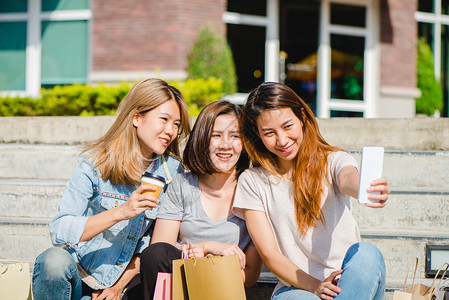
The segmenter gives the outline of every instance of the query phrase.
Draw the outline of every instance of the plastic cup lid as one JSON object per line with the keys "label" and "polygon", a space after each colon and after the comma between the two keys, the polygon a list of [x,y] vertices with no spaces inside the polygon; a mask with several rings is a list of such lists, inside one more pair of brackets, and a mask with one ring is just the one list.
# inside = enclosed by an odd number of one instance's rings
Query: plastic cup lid
{"label": "plastic cup lid", "polygon": [[161,181],[165,184],[165,178],[164,178],[161,176],[156,175],[151,173],[145,172],[142,177],[143,179],[143,177],[155,179]]}

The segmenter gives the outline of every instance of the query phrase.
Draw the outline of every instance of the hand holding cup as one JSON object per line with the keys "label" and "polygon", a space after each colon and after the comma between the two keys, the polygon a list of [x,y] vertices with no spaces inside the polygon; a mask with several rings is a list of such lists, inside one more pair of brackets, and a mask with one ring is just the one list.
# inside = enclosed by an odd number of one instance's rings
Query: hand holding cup
{"label": "hand holding cup", "polygon": [[[149,196],[154,198],[157,200],[159,197],[165,185],[165,180],[163,177],[153,174],[146,172],[142,177],[141,187],[145,189],[142,193],[143,196],[147,197]],[[147,218],[154,219],[156,218],[157,210],[157,204],[156,207],[152,208],[151,210],[147,210],[145,213]],[[149,187],[154,187],[150,189]],[[159,201],[156,202],[159,203]]]}
{"label": "hand holding cup", "polygon": [[137,216],[143,212],[145,212],[147,218],[155,219],[156,218],[158,203],[159,203],[158,198],[160,195],[165,184],[165,179],[162,177],[153,175],[149,173],[145,173],[142,177],[141,186],[134,191],[129,198],[121,207],[122,215],[121,220],[129,219],[133,218]]}

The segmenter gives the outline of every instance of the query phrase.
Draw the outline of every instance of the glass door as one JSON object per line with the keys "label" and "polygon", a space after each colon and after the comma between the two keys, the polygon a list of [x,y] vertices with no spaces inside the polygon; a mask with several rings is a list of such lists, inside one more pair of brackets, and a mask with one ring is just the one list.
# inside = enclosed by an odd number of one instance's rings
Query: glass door
{"label": "glass door", "polygon": [[377,37],[376,29],[379,25],[377,18],[378,1],[374,0],[322,0],[321,7],[320,38],[318,54],[319,65],[318,70],[318,117],[326,118],[331,117],[376,117],[376,105],[378,77],[377,60],[378,62]]}

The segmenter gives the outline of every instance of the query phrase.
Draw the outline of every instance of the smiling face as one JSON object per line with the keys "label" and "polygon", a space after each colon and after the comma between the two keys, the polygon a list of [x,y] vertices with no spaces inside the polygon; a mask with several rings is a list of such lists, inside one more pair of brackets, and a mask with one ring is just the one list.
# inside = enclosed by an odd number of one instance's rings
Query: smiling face
{"label": "smiling face", "polygon": [[235,171],[235,167],[240,157],[243,148],[239,133],[238,121],[235,115],[231,113],[231,114],[220,115],[216,118],[211,136],[209,147],[209,156],[215,168],[222,173],[231,173]]}
{"label": "smiling face", "polygon": [[177,137],[179,127],[181,122],[180,111],[177,102],[174,100],[170,100],[143,114],[136,113],[133,119],[133,124],[137,132],[137,136],[143,156],[147,158],[152,158],[153,154],[163,154],[172,141]]}
{"label": "smiling face", "polygon": [[297,155],[303,141],[303,132],[302,130],[303,124],[293,112],[290,108],[280,108],[278,109],[271,109],[262,111],[256,120],[259,135],[263,143],[267,149],[278,157],[281,170],[287,171],[293,166],[293,160]]}

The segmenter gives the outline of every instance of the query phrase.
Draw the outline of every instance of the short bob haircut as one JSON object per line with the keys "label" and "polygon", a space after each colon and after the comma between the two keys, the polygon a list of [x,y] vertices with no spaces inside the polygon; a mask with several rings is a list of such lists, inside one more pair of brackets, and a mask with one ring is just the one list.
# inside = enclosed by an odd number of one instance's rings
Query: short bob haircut
{"label": "short bob haircut", "polygon": [[[240,127],[241,109],[236,105],[224,100],[219,100],[206,106],[199,115],[195,123],[184,150],[183,155],[183,163],[185,167],[195,174],[200,175],[210,175],[214,173],[219,173],[220,171],[215,168],[210,158],[209,148],[213,127],[218,116],[229,114],[235,114]],[[236,165],[236,172],[238,177],[245,169],[249,168],[249,157],[243,146],[243,140],[242,143],[242,151],[239,159]],[[239,130],[241,133],[241,129],[239,126]]]}

